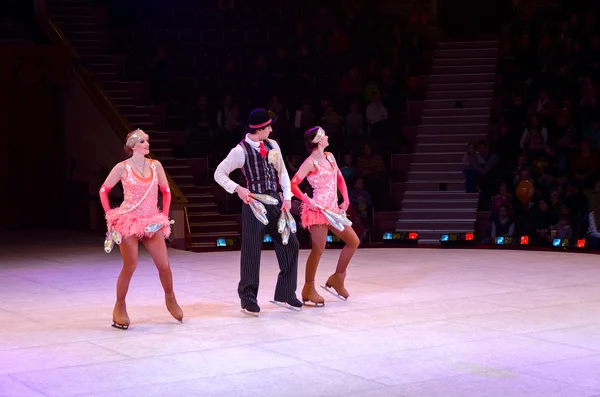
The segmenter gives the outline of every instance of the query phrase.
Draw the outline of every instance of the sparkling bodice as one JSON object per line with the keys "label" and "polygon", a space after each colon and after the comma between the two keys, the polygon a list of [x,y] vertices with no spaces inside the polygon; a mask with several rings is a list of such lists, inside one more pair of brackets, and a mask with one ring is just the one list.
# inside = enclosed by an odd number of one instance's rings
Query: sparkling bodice
{"label": "sparkling bodice", "polygon": [[140,216],[145,217],[156,215],[159,211],[157,206],[158,200],[158,179],[156,173],[154,162],[151,162],[150,166],[151,174],[148,178],[142,178],[133,171],[130,165],[126,163],[126,176],[121,180],[124,191],[124,200],[119,208],[121,213],[133,213]]}
{"label": "sparkling bodice", "polygon": [[327,153],[326,156],[330,167],[325,167],[313,159],[313,162],[316,168],[316,171],[308,175],[307,178],[313,190],[313,200],[318,204],[322,206],[326,209],[336,209],[338,201],[337,190],[337,177],[339,170],[331,157],[332,153]]}

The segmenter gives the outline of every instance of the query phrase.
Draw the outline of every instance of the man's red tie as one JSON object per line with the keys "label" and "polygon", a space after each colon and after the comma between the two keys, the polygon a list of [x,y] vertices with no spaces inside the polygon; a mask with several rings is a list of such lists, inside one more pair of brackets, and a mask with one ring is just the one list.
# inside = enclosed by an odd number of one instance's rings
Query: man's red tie
{"label": "man's red tie", "polygon": [[264,158],[267,154],[268,152],[263,142],[260,142],[260,155]]}

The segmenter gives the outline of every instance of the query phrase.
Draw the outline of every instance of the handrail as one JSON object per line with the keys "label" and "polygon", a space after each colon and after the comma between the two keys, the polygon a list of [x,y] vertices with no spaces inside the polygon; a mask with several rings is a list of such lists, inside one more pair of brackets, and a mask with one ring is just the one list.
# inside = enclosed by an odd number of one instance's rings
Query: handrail
{"label": "handrail", "polygon": [[[111,127],[124,143],[128,133],[134,129],[129,123],[108,95],[106,95],[103,88],[98,82],[92,73],[84,67],[81,58],[62,31],[45,12],[36,12],[35,18],[40,26],[52,42],[61,44],[65,46],[69,49],[73,63],[72,68],[76,76],[106,118]],[[188,200],[168,174],[167,177],[174,202],[180,204],[187,204]],[[155,155],[150,152],[149,157],[153,159],[157,159]]]}
{"label": "handrail", "polygon": [[187,208],[187,206],[184,206],[184,221],[186,229],[185,248],[185,250],[191,250],[192,248],[192,244],[191,231],[188,213]]}

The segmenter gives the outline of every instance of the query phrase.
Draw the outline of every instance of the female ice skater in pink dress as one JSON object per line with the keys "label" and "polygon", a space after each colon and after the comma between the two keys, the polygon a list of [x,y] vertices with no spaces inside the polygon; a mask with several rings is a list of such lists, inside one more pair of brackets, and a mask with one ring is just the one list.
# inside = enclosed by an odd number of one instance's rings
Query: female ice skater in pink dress
{"label": "female ice skater in pink dress", "polygon": [[[132,276],[136,268],[138,259],[138,242],[141,241],[149,252],[158,270],[161,283],[165,292],[165,298],[167,309],[174,318],[182,323],[183,313],[175,298],[171,268],[169,262],[165,240],[171,233],[169,215],[171,195],[166,174],[160,162],[145,157],[149,152],[149,136],[143,131],[138,129],[129,133],[126,140],[125,151],[132,157],[115,165],[100,189],[100,199],[105,212],[108,232],[117,231],[121,238],[120,249],[123,260],[123,267],[117,281],[116,302],[113,313],[113,327],[127,329],[130,323],[126,308],[125,299]],[[109,191],[121,180],[124,191],[124,202],[117,208],[111,209],[108,196]],[[159,186],[163,195],[162,212],[157,208]]]}
{"label": "female ice skater in pink dress", "polygon": [[[326,283],[326,288],[333,288],[341,298],[347,299],[349,294],[344,285],[346,270],[350,261],[359,245],[359,239],[351,227],[345,227],[343,231],[333,228],[317,206],[340,213],[347,210],[349,204],[348,191],[343,177],[332,154],[324,151],[328,144],[328,137],[322,127],[315,127],[306,131],[304,137],[305,144],[310,154],[291,181],[291,187],[293,194],[303,202],[301,209],[301,220],[302,226],[310,230],[312,245],[311,251],[307,260],[305,274],[305,284],[301,294],[303,302],[311,302],[319,307],[325,304],[324,298],[317,293],[314,281],[318,265],[326,245],[327,233],[329,229],[346,243],[340,254],[335,273],[329,277]],[[313,189],[312,199],[302,192],[298,186],[306,177]],[[338,206],[338,187],[343,197],[343,203]]]}

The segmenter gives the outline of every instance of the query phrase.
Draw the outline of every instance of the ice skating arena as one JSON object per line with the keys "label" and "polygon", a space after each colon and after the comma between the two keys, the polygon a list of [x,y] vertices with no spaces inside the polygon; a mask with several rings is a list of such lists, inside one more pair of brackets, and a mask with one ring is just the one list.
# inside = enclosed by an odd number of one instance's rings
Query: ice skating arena
{"label": "ice skating arena", "polygon": [[[168,314],[157,273],[147,252],[140,247],[140,262],[130,288],[127,304],[131,325],[127,331],[111,328],[116,279],[122,262],[118,250],[104,254],[101,237],[68,232],[18,233],[2,239],[0,258],[0,397],[136,396],[325,396],[505,397],[526,396],[600,396],[600,256],[557,252],[399,248],[359,249],[348,270],[347,285],[351,297],[346,303],[319,288],[327,304],[321,308],[305,307],[299,313],[271,304],[278,269],[274,251],[263,251],[259,304],[262,310],[258,319],[241,313],[237,292],[240,252],[193,253],[169,249],[177,297],[186,317],[181,325]],[[339,250],[327,249],[317,272],[317,283],[323,283],[335,267]],[[300,252],[298,298],[304,282],[304,264],[309,251]]]}

